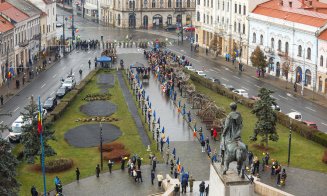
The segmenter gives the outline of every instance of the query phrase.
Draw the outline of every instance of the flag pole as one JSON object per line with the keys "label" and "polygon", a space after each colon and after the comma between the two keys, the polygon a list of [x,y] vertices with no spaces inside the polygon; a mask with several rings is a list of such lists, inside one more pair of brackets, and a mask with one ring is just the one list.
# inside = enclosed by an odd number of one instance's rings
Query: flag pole
{"label": "flag pole", "polygon": [[38,97],[39,107],[39,121],[41,122],[39,122],[41,126],[39,126],[39,131],[38,129],[40,136],[41,149],[42,151],[41,157],[42,171],[43,178],[44,190],[44,195],[48,194],[47,193],[46,188],[46,180],[45,171],[44,154],[44,149],[43,136],[42,117],[42,109],[41,105],[40,96]]}

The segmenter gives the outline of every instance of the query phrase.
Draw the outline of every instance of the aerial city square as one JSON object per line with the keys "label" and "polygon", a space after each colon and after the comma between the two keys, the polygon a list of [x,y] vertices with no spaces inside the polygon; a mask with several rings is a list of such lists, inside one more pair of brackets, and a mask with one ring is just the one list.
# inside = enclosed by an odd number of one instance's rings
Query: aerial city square
{"label": "aerial city square", "polygon": [[76,196],[176,196],[180,195],[199,196],[326,196],[327,190],[327,0],[0,0],[0,196],[7,196]]}

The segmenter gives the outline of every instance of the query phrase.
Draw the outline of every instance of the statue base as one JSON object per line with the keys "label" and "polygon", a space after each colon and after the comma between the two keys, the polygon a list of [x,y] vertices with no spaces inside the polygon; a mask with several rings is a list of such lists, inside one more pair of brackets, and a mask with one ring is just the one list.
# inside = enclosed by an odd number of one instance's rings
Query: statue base
{"label": "statue base", "polygon": [[219,195],[228,196],[253,196],[254,194],[254,184],[250,184],[252,183],[245,177],[246,178],[241,178],[238,174],[236,170],[236,163],[234,162],[230,164],[230,168],[227,172],[226,175],[223,175],[223,165],[222,167],[220,163],[215,163],[210,166],[210,183],[209,181],[210,187],[209,196]]}

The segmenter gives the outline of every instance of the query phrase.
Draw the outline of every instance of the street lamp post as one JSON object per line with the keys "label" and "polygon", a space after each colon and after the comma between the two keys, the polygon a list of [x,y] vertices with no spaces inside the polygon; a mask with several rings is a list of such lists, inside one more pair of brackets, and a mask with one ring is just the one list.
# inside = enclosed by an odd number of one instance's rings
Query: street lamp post
{"label": "street lamp post", "polygon": [[291,144],[292,130],[292,119],[290,119],[289,135],[289,139],[288,150],[288,167],[290,164],[290,160],[291,148]]}
{"label": "street lamp post", "polygon": [[305,53],[306,51],[304,47],[303,52],[303,63],[301,76],[302,78],[301,94],[302,96],[304,95],[304,91],[305,77],[305,59],[306,53]]}
{"label": "street lamp post", "polygon": [[103,159],[102,152],[103,154],[102,150],[103,152],[102,147],[102,124],[100,121],[100,156],[101,166],[101,170],[103,170]]}

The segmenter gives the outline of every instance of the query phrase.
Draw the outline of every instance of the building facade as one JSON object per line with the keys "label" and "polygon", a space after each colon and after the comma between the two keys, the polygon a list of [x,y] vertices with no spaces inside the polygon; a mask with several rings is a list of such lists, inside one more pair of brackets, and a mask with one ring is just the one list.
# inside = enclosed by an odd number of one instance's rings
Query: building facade
{"label": "building facade", "polygon": [[[249,16],[250,25],[249,30],[249,54],[252,54],[253,50],[258,46],[263,50],[267,58],[268,62],[267,72],[272,75],[289,81],[293,83],[296,82],[302,86],[316,91],[317,89],[317,74],[318,70],[317,66],[318,60],[318,36],[320,31],[324,29],[327,22],[327,14],[317,12],[315,9],[306,9],[306,7],[311,8],[312,4],[306,1],[294,0],[289,1],[283,0],[273,0],[268,2],[258,5]],[[249,65],[251,63],[249,58]]]}
{"label": "building facade", "polygon": [[14,25],[10,23],[7,19],[1,16],[0,17],[0,86],[2,86],[6,81],[6,77],[8,73],[9,69],[9,65],[12,65],[14,61]]}
{"label": "building facade", "polygon": [[320,93],[327,95],[327,30],[323,30],[318,37],[318,56],[317,75],[317,91]]}
{"label": "building facade", "polygon": [[161,28],[170,25],[180,24],[185,25],[192,23],[192,17],[194,16],[195,8],[195,0],[130,0],[109,0],[109,9],[108,18],[109,24],[115,26],[123,28],[142,28],[146,29],[153,28]]}

